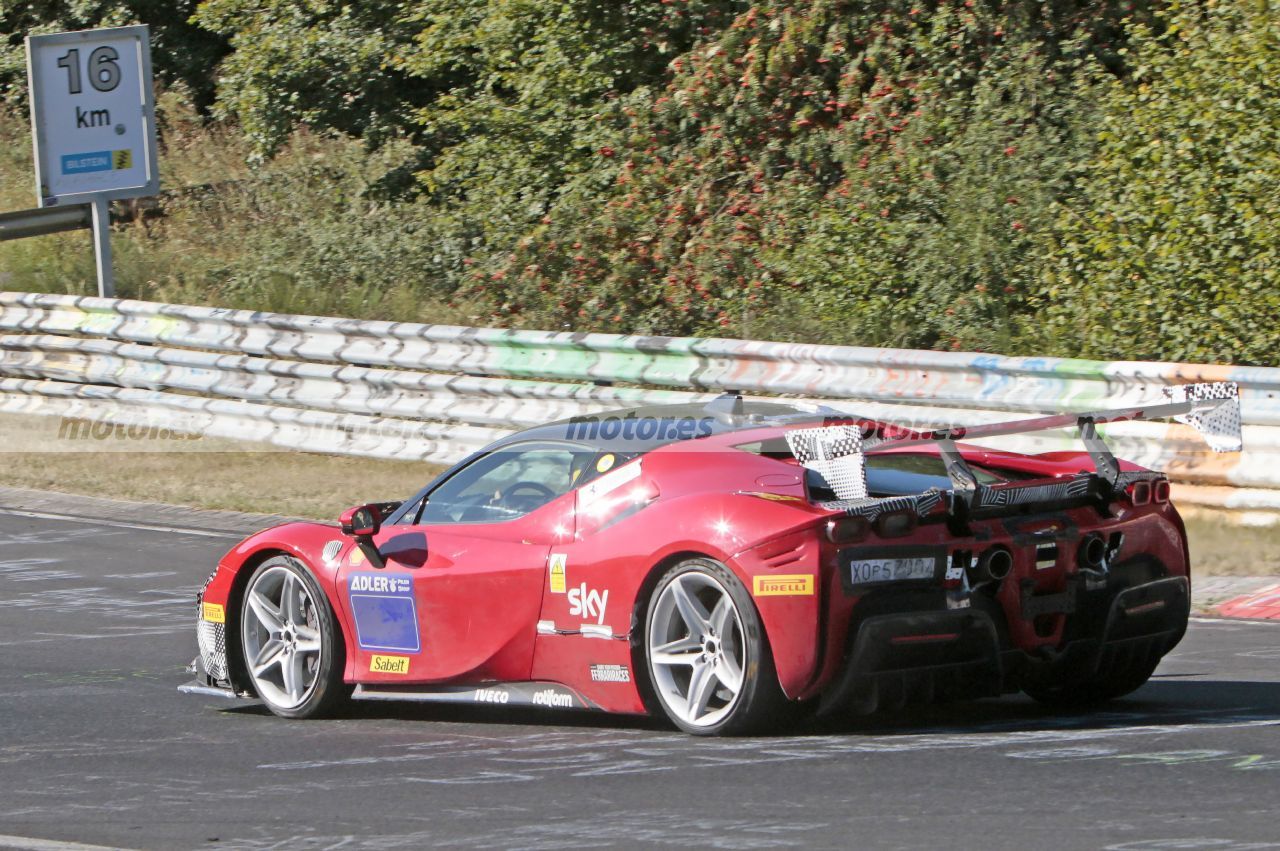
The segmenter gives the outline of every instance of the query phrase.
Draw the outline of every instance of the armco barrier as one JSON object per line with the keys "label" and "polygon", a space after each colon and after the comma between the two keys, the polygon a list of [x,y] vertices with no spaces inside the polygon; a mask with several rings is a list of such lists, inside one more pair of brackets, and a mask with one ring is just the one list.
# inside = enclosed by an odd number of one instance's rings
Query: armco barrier
{"label": "armco barrier", "polygon": [[[522,331],[323,318],[82,297],[0,292],[0,411],[51,414],[131,423],[141,416],[214,436],[258,440],[289,447],[375,456],[453,461],[514,427],[640,404],[704,400],[725,390],[813,399],[865,415],[917,424],[972,424],[1047,412],[1092,410],[1153,400],[1167,384],[1229,380],[1241,385],[1245,453],[1216,456],[1185,426],[1160,423],[1129,423],[1110,427],[1106,433],[1118,455],[1168,471],[1179,481],[1216,487],[1197,491],[1205,501],[1237,507],[1280,508],[1280,369],[1135,362],[1113,362],[727,340]],[[1063,436],[1022,436],[1000,441],[1011,448],[1039,450],[1064,446]]]}

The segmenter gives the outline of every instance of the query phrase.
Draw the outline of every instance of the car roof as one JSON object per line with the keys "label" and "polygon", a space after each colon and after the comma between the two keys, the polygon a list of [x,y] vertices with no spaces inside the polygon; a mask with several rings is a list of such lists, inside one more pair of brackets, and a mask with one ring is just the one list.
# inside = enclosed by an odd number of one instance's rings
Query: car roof
{"label": "car roof", "polygon": [[690,403],[646,406],[606,411],[564,419],[526,429],[504,437],[491,446],[491,451],[510,444],[543,440],[575,442],[599,449],[634,455],[644,453],[665,445],[695,438],[773,426],[777,427],[832,417],[848,420],[851,414],[828,408],[800,403],[745,400],[739,396],[726,394],[708,403]]}

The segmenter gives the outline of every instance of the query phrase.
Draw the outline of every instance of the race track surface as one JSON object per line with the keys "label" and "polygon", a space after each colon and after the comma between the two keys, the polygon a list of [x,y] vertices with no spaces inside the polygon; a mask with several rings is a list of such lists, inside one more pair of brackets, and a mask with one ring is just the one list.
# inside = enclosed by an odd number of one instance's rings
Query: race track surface
{"label": "race track surface", "polygon": [[921,711],[873,723],[831,722],[782,737],[720,740],[691,739],[651,720],[538,710],[364,704],[343,720],[299,723],[276,719],[257,706],[179,695],[186,665],[195,654],[193,594],[216,560],[239,536],[0,512],[0,847],[68,851],[86,845],[131,848],[274,849],[453,847],[555,849],[618,846],[737,848],[1004,848],[1225,849],[1280,848],[1280,625],[1198,620],[1149,685],[1105,711],[1058,716],[1019,696]]}

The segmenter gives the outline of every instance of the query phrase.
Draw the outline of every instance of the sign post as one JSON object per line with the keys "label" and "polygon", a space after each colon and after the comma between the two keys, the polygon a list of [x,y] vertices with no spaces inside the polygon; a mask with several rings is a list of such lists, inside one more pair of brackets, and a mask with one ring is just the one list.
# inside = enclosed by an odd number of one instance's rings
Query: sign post
{"label": "sign post", "polygon": [[26,45],[38,199],[41,207],[75,204],[90,204],[100,296],[114,296],[109,229],[109,200],[157,194],[159,187],[149,35],[146,25],[26,37]]}

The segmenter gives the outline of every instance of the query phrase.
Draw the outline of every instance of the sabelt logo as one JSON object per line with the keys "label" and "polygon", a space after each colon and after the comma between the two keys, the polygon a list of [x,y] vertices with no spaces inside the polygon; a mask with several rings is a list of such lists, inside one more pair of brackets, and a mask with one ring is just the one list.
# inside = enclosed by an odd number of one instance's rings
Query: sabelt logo
{"label": "sabelt logo", "polygon": [[814,592],[814,576],[811,574],[796,575],[757,576],[753,578],[753,594],[758,597],[771,596],[812,596]]}
{"label": "sabelt logo", "polygon": [[409,673],[410,657],[402,656],[372,655],[370,665],[369,672],[378,673],[404,675]]}
{"label": "sabelt logo", "polygon": [[223,605],[219,604],[204,602],[202,605],[202,618],[206,621],[213,623],[225,624],[225,610]]}

